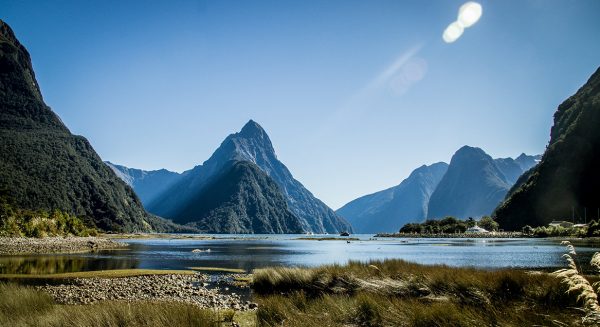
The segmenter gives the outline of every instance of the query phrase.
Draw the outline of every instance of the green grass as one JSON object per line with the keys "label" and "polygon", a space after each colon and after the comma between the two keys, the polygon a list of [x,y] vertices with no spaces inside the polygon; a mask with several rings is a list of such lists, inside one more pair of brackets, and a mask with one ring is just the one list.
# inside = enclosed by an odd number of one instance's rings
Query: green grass
{"label": "green grass", "polygon": [[276,267],[254,271],[252,286],[259,306],[257,317],[260,326],[325,326],[528,326],[535,325],[556,326],[581,324],[581,312],[572,308],[577,306],[575,297],[565,293],[565,287],[553,275],[515,270],[483,271],[475,269],[417,265],[399,260],[389,260],[366,263],[352,262],[345,266],[333,265],[310,269]]}
{"label": "green grass", "polygon": [[119,269],[117,270],[84,271],[78,272],[74,272],[50,274],[0,274],[0,279],[59,279],[82,278],[115,278],[130,277],[150,275],[164,275],[171,274],[192,275],[196,273],[191,270],[163,270],[141,269]]}
{"label": "green grass", "polygon": [[213,310],[201,309],[193,305],[177,303],[161,303],[143,302],[129,303],[109,301],[91,305],[57,305],[50,296],[33,288],[11,284],[0,284],[0,326],[20,327],[25,326],[54,327],[91,327],[102,326],[106,327],[129,326],[135,327],[140,326],[194,326],[198,327],[207,326],[213,327],[230,326],[232,320],[236,322],[243,327],[256,326],[255,312],[234,312],[230,310]]}
{"label": "green grass", "polygon": [[232,268],[210,267],[188,267],[186,268],[191,270],[198,271],[203,271],[218,272],[237,273],[246,273],[246,270],[242,269]]}

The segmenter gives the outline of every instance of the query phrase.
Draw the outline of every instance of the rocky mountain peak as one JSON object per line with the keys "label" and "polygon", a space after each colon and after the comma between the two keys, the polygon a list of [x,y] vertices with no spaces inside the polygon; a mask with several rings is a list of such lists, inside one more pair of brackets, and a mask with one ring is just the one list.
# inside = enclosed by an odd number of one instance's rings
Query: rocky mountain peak
{"label": "rocky mountain peak", "polygon": [[243,137],[250,138],[258,137],[260,138],[265,137],[269,138],[268,137],[265,131],[258,123],[251,119],[246,123],[238,134]]}
{"label": "rocky mountain peak", "polygon": [[0,71],[3,73],[0,76],[0,92],[17,92],[22,96],[29,96],[34,98],[39,101],[43,101],[41,94],[32,66],[30,56],[28,52],[23,45],[19,42],[10,26],[0,19]]}
{"label": "rocky mountain peak", "polygon": [[466,145],[457,150],[453,157],[457,159],[460,158],[475,156],[487,156],[487,155],[482,149],[475,147],[473,147]]}
{"label": "rocky mountain peak", "polygon": [[235,161],[246,161],[254,164],[263,172],[276,183],[279,190],[286,200],[291,212],[300,219],[303,231],[311,231],[317,233],[337,233],[341,231],[352,231],[352,227],[322,202],[313,196],[300,182],[295,179],[285,165],[278,160],[269,137],[263,128],[251,119],[239,132],[231,134],[226,138],[209,159],[202,164],[187,172],[179,184],[172,186],[177,190],[167,190],[154,202],[147,205],[150,211],[169,218],[177,216],[185,205],[193,200],[193,194],[188,190],[198,190],[203,188],[214,178],[227,169],[228,163]]}
{"label": "rocky mountain peak", "polygon": [[276,160],[276,154],[270,139],[267,133],[259,124],[252,120],[249,120],[238,133],[230,134],[224,141],[221,146],[205,164],[210,162],[218,158],[218,162],[224,162],[228,160],[247,160],[261,165],[261,162]]}
{"label": "rocky mountain peak", "polygon": [[527,158],[528,157],[525,153],[521,153],[515,160],[523,160]]}

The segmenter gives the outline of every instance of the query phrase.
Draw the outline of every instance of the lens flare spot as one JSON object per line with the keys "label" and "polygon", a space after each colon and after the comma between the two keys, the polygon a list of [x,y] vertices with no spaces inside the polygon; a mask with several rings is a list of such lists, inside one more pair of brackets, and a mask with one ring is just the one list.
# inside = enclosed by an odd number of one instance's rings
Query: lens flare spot
{"label": "lens flare spot", "polygon": [[482,7],[479,3],[470,1],[462,5],[459,9],[458,18],[458,22],[465,28],[469,27],[475,24],[479,20],[482,15]]}
{"label": "lens flare spot", "polygon": [[412,86],[422,80],[425,76],[427,72],[428,66],[427,61],[421,58],[416,57],[409,60],[406,64],[401,67],[395,76],[393,76],[389,83],[389,87],[394,94],[398,95],[402,95],[408,91]]}
{"label": "lens flare spot", "polygon": [[456,41],[463,33],[464,29],[462,25],[458,22],[453,22],[446,28],[443,34],[443,40],[447,43],[452,43]]}

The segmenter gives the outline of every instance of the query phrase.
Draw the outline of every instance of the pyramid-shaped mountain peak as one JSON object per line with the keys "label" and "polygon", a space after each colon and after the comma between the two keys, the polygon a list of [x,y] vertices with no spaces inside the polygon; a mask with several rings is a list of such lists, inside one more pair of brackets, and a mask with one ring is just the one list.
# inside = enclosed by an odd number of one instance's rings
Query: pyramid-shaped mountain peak
{"label": "pyramid-shaped mountain peak", "polygon": [[259,137],[268,137],[267,133],[265,131],[258,123],[253,120],[249,120],[243,127],[241,130],[238,134],[240,136],[248,138]]}
{"label": "pyramid-shaped mountain peak", "polygon": [[278,191],[282,193],[292,214],[300,218],[301,230],[318,233],[338,233],[342,231],[352,231],[352,227],[321,201],[313,196],[300,182],[295,179],[285,165],[278,160],[271,142],[265,130],[255,121],[251,120],[237,133],[231,134],[226,138],[209,159],[186,174],[180,182],[171,189],[166,191],[155,201],[147,206],[151,212],[181,222],[183,209],[190,203],[197,201],[194,197],[198,191],[207,185],[235,162],[248,162],[254,165],[276,184]]}

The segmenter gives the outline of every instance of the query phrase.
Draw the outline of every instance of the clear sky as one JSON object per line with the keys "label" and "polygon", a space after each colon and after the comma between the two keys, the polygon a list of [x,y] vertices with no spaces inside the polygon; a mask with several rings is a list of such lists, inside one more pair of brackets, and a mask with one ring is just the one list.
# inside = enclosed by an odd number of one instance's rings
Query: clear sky
{"label": "clear sky", "polygon": [[463,1],[302,0],[244,1],[20,1],[0,0],[0,18],[9,23],[32,56],[33,64],[46,101],[74,133],[86,136],[104,160],[142,169],[186,170],[206,160],[228,134],[238,131],[250,118],[260,123],[268,131],[280,159],[305,186],[334,209],[359,196],[396,185],[417,166],[448,160],[461,145],[479,146],[495,158],[542,153],[548,141],[553,114],[558,104],[575,92],[600,65],[600,1],[509,0],[479,1],[483,8],[482,18],[455,42],[447,45],[442,39],[443,30],[454,20]]}

